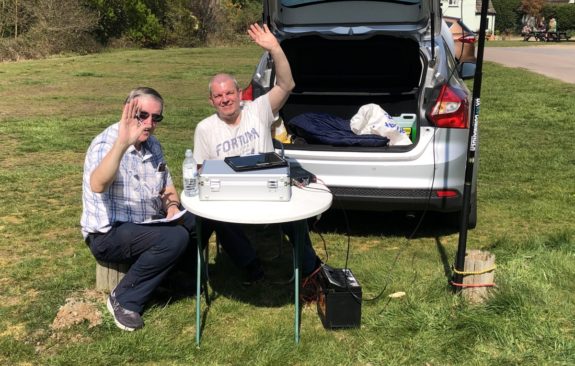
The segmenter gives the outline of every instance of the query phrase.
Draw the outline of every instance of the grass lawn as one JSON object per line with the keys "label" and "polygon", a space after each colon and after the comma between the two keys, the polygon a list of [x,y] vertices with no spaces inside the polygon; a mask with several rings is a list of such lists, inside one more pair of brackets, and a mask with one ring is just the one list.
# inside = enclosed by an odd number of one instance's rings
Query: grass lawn
{"label": "grass lawn", "polygon": [[[471,305],[451,292],[448,282],[457,247],[458,233],[443,226],[439,216],[427,214],[416,232],[418,221],[401,215],[329,211],[311,234],[318,253],[333,267],[342,267],[347,260],[363,289],[361,329],[325,331],[313,305],[302,308],[301,344],[294,345],[292,285],[270,283],[290,278],[291,252],[288,244],[278,242],[273,230],[254,227],[251,232],[272,281],[246,289],[240,287],[240,273],[224,255],[212,256],[210,270],[215,297],[209,310],[204,303],[202,347],[195,347],[195,300],[159,298],[144,313],[145,328],[133,333],[119,331],[105,308],[105,294],[95,291],[95,262],[80,235],[82,165],[86,149],[93,136],[119,118],[123,99],[134,86],[154,86],[166,99],[165,119],[157,130],[176,183],[181,188],[181,165],[185,149],[191,147],[195,124],[213,111],[207,101],[208,77],[219,71],[235,73],[243,86],[247,84],[261,51],[256,47],[204,49],[127,50],[80,57],[57,57],[45,60],[0,64],[0,278],[0,365],[114,365],[118,364],[301,365],[560,365],[575,364],[575,231],[573,223],[575,202],[575,154],[574,143],[575,87],[519,69],[509,69],[488,62],[484,66],[480,121],[480,157],[477,228],[468,233],[467,249],[485,249],[496,255],[495,283],[491,299],[482,305]],[[397,299],[388,296],[401,290],[407,294]]]}

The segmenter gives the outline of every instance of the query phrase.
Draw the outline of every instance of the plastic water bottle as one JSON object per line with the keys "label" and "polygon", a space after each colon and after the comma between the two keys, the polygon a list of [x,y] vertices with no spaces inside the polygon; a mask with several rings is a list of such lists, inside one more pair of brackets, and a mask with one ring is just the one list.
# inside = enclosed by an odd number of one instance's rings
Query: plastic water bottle
{"label": "plastic water bottle", "polygon": [[198,193],[198,175],[197,164],[193,156],[191,149],[187,149],[185,153],[185,158],[183,162],[183,179],[184,191],[185,195],[189,197],[196,196]]}

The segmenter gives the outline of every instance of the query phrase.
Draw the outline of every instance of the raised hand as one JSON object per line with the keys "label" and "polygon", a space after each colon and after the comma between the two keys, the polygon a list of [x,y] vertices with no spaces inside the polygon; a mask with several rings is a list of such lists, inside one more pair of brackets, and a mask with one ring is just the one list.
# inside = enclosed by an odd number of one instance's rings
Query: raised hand
{"label": "raised hand", "polygon": [[117,142],[122,146],[127,147],[136,143],[139,137],[143,132],[145,128],[144,124],[141,124],[136,116],[139,113],[140,109],[137,98],[124,105],[122,116],[119,125],[118,139]]}
{"label": "raised hand", "polygon": [[265,23],[262,28],[259,24],[255,23],[249,26],[248,33],[249,35],[254,42],[266,50],[269,51],[280,45],[276,38]]}

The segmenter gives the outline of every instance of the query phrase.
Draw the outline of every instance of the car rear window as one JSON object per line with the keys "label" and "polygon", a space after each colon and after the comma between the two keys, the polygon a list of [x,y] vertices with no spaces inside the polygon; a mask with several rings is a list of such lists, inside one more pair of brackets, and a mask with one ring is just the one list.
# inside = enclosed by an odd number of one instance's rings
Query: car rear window
{"label": "car rear window", "polygon": [[[281,0],[281,4],[287,7],[292,7],[303,6],[312,4],[323,3],[343,1],[349,1],[347,0]],[[420,3],[420,0],[363,0],[366,1],[384,2],[397,3],[416,4]]]}

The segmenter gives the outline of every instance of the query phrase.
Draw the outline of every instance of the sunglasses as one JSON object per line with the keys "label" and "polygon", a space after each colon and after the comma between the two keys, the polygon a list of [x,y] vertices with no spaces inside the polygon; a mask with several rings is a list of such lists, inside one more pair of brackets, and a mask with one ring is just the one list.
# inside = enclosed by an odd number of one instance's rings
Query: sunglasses
{"label": "sunglasses", "polygon": [[[141,122],[145,121],[149,116],[150,118],[150,113],[144,111],[140,111],[136,116],[140,123]],[[158,123],[162,121],[163,119],[163,115],[159,114],[151,114],[152,120],[153,122]]]}

